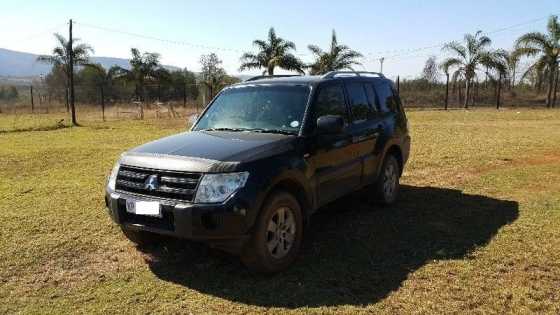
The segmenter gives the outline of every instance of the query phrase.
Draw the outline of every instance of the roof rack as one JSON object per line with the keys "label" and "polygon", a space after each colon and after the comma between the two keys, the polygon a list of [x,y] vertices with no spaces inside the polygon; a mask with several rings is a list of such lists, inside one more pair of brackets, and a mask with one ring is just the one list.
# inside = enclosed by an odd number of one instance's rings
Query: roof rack
{"label": "roof rack", "polygon": [[376,76],[382,78],[386,77],[381,73],[377,72],[359,71],[331,71],[322,76],[323,79],[333,78],[337,76],[347,76],[351,75],[358,76]]}
{"label": "roof rack", "polygon": [[296,77],[301,75],[260,75],[258,76],[252,77],[246,80],[245,82],[254,81],[264,79],[284,78],[287,77]]}

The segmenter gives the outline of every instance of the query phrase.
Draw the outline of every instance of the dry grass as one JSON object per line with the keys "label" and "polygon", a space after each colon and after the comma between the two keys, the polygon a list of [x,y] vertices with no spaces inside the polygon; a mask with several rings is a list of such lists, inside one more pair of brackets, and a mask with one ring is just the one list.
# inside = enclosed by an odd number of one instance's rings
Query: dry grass
{"label": "dry grass", "polygon": [[[401,200],[394,207],[382,208],[373,207],[366,194],[358,193],[333,204],[313,217],[302,256],[290,271],[271,277],[251,275],[236,259],[195,244],[167,241],[164,247],[140,252],[125,239],[106,214],[103,202],[104,178],[121,151],[136,145],[183,129],[184,119],[110,121],[103,124],[97,114],[80,113],[79,119],[85,127],[0,133],[0,270],[0,313],[117,313],[301,313],[540,313],[560,314],[560,112],[531,110],[503,111],[480,110],[476,111],[425,111],[409,113],[413,134],[413,148],[410,162],[404,174]],[[0,130],[44,128],[67,116],[60,114],[18,116],[16,124],[12,115],[0,115]]]}

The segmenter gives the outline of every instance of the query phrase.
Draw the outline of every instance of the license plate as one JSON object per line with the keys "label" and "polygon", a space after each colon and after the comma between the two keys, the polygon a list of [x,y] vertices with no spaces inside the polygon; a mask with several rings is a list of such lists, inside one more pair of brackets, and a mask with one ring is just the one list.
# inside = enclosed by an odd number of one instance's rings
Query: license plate
{"label": "license plate", "polygon": [[148,216],[161,217],[161,207],[159,202],[155,201],[143,201],[130,199],[126,199],[126,211],[138,215],[143,215]]}

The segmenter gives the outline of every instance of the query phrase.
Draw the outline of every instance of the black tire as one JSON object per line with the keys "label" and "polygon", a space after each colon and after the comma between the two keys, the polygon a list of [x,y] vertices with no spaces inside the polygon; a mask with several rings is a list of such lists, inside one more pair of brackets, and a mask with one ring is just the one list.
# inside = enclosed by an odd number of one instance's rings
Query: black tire
{"label": "black tire", "polygon": [[389,205],[395,202],[397,199],[400,188],[400,181],[399,183],[401,173],[399,165],[394,155],[390,154],[385,157],[377,182],[374,185],[376,200],[380,203],[384,205]]}
{"label": "black tire", "polygon": [[121,229],[126,238],[138,246],[143,247],[151,246],[157,244],[160,238],[156,235],[148,232],[128,229],[121,227]]}
{"label": "black tire", "polygon": [[[285,269],[293,263],[296,258],[301,246],[303,238],[303,221],[301,207],[296,199],[290,193],[279,191],[272,194],[265,202],[256,223],[255,229],[252,236],[247,245],[242,252],[241,259],[250,270],[261,273],[274,273]],[[286,226],[286,232],[280,231],[277,233],[269,231],[271,226]],[[280,218],[281,213],[286,213],[283,220],[284,224],[278,223]],[[269,250],[269,245],[274,244],[275,239],[278,243],[277,247]],[[295,231],[291,231],[288,226],[295,226]],[[288,240],[293,237],[293,241]]]}

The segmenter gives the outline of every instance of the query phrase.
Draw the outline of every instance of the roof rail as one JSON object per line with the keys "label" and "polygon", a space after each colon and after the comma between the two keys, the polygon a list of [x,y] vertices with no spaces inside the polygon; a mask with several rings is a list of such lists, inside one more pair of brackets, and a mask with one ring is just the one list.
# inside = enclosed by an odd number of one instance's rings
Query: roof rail
{"label": "roof rail", "polygon": [[245,81],[245,82],[254,81],[262,79],[272,79],[277,78],[292,77],[301,76],[299,75],[261,75],[253,77],[252,77],[246,80]]}
{"label": "roof rail", "polygon": [[377,72],[361,71],[331,71],[322,76],[323,79],[333,78],[340,75],[345,76],[345,75],[366,76],[375,76],[383,78],[386,77],[381,73]]}

